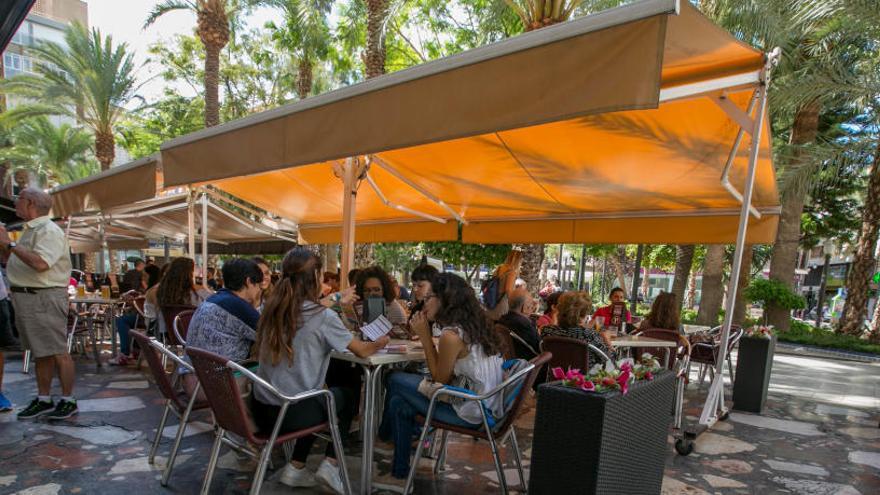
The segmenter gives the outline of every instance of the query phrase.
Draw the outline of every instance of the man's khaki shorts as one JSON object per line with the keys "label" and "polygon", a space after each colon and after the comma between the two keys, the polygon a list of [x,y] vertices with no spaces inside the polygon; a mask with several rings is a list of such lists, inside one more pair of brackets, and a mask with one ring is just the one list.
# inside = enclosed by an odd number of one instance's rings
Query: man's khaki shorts
{"label": "man's khaki shorts", "polygon": [[34,358],[39,358],[68,353],[67,340],[67,323],[69,307],[69,298],[66,288],[50,288],[37,291],[35,294],[18,292],[11,294],[15,315],[15,321],[23,349],[30,350]]}

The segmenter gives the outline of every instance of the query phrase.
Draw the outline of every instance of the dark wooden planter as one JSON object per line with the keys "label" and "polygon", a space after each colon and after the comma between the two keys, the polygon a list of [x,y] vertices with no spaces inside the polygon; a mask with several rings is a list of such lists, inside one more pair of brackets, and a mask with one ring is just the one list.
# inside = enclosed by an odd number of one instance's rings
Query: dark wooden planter
{"label": "dark wooden planter", "polygon": [[653,381],[641,381],[633,384],[625,397],[618,392],[592,393],[562,386],[559,382],[544,384],[539,387],[531,461],[529,492],[533,494],[659,494],[668,451],[667,438],[672,417],[675,388],[675,374],[664,371],[657,375]]}
{"label": "dark wooden planter", "polygon": [[760,414],[763,410],[766,399],[771,373],[776,340],[775,334],[769,339],[744,337],[740,340],[737,361],[736,372],[733,390],[733,409]]}

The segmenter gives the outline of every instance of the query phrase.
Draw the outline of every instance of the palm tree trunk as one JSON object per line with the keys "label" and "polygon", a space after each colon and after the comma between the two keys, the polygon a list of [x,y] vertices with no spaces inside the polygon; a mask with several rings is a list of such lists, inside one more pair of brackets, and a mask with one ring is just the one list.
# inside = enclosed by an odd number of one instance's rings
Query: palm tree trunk
{"label": "palm tree trunk", "polygon": [[695,299],[696,297],[696,271],[692,269],[688,280],[688,284],[687,295],[685,303],[685,307],[692,311],[696,303]]}
{"label": "palm tree trunk", "polygon": [[[375,263],[373,249],[373,244],[355,244],[354,261],[354,268],[365,268],[371,266]],[[347,274],[341,274],[341,276],[347,276]]]}
{"label": "palm tree trunk", "polygon": [[115,158],[115,138],[112,132],[97,130],[95,132],[95,154],[101,166],[101,170],[104,171],[108,170]]}
{"label": "palm tree trunk", "polygon": [[847,296],[839,331],[846,334],[858,335],[862,334],[862,325],[866,316],[869,291],[869,280],[876,268],[876,262],[874,253],[880,228],[880,143],[878,143],[871,169],[867,194],[863,210],[862,224],[856,251],[854,259],[847,283]]}
{"label": "palm tree trunk", "polygon": [[677,302],[681,306],[683,302],[684,295],[693,260],[695,249],[695,245],[676,245],[676,262],[672,289],[672,293],[675,294]]}
{"label": "palm tree trunk", "polygon": [[870,330],[869,336],[869,340],[873,343],[880,343],[880,299],[875,304]]}
{"label": "palm tree trunk", "polygon": [[723,290],[724,245],[714,244],[707,247],[703,270],[702,292],[696,324],[714,326],[718,324],[718,314],[722,305],[723,295]]}
{"label": "palm tree trunk", "polygon": [[625,260],[625,247],[619,245],[616,257],[613,253],[610,257],[618,280],[618,287],[622,289],[624,293],[628,295],[626,276],[624,264]]}
{"label": "palm tree trunk", "polygon": [[523,253],[523,259],[520,272],[520,276],[526,283],[526,288],[531,291],[536,291],[541,289],[541,282],[540,277],[542,265],[544,261],[544,244],[526,244],[520,246]]}
{"label": "palm tree trunk", "polygon": [[206,52],[204,81],[205,99],[205,127],[211,127],[220,124],[219,107],[219,55],[222,47],[212,43],[204,45]]}
{"label": "palm tree trunk", "polygon": [[324,257],[324,271],[328,271],[334,273],[338,273],[338,244],[328,244],[324,246],[323,259]]}
{"label": "palm tree trunk", "polygon": [[749,285],[751,268],[753,256],[753,246],[747,243],[744,247],[743,256],[738,283],[732,323],[734,325],[742,326],[745,322],[747,306],[748,305],[744,295],[745,289]]}
{"label": "palm tree trunk", "polygon": [[[789,190],[782,198],[782,208],[775,242],[771,257],[769,278],[783,283],[792,289],[794,285],[801,225],[801,216],[803,211],[806,191]],[[787,167],[800,167],[809,158],[798,145],[803,145],[814,141],[818,130],[818,120],[820,107],[817,101],[803,106],[796,114],[791,134],[790,143],[796,146]],[[790,326],[790,310],[770,304],[765,308],[768,323],[780,331],[787,331]]]}
{"label": "palm tree trunk", "polygon": [[298,71],[296,92],[299,99],[305,99],[311,92],[313,77],[313,62],[307,57],[303,57],[299,64]]}
{"label": "palm tree trunk", "polygon": [[384,25],[387,19],[389,12],[389,0],[366,0],[367,12],[366,55],[365,53],[366,78],[371,78],[379,76],[385,73],[386,52],[385,39],[385,32]]}

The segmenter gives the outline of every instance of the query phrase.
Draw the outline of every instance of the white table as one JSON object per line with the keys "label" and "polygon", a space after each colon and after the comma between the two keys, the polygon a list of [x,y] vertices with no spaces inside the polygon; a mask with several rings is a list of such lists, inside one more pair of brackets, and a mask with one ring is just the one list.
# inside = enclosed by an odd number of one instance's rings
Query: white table
{"label": "white table", "polygon": [[392,339],[390,345],[406,344],[408,349],[407,353],[387,353],[381,352],[365,358],[361,358],[349,352],[340,353],[333,350],[330,357],[362,365],[365,381],[365,401],[361,424],[363,439],[363,446],[361,480],[361,493],[368,495],[372,492],[372,472],[373,444],[376,433],[380,393],[379,387],[381,383],[381,371],[384,366],[395,363],[416,362],[426,360],[424,350],[418,346],[416,342],[406,340]]}
{"label": "white table", "polygon": [[[69,300],[74,304],[81,304],[86,306],[97,305],[107,306],[107,314],[110,321],[111,343],[111,355],[115,358],[117,354],[117,340],[116,319],[115,308],[125,302],[119,298],[105,298],[98,296],[75,296]],[[94,328],[94,322],[90,313],[88,317],[87,322],[94,334],[93,345],[96,363],[98,367],[102,366],[97,346],[97,333]]]}
{"label": "white table", "polygon": [[[626,335],[611,339],[612,347],[629,349],[633,348],[667,348],[674,349],[680,346],[678,342],[664,340],[641,336]],[[666,352],[664,367],[668,367],[670,352]]]}
{"label": "white table", "polygon": [[687,336],[697,333],[710,331],[713,327],[705,325],[700,325],[682,324],[682,332]]}

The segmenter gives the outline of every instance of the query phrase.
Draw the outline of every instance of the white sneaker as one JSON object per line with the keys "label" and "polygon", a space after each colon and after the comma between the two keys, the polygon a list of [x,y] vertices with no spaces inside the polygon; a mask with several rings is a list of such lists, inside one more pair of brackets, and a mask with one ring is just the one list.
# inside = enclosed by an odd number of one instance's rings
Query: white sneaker
{"label": "white sneaker", "polygon": [[288,463],[282,471],[281,476],[279,481],[284,484],[291,487],[313,487],[317,486],[317,481],[314,474],[304,467],[300,469],[293,466],[292,464]]}
{"label": "white sneaker", "polygon": [[325,458],[320,464],[315,476],[317,479],[322,481],[337,493],[341,495],[345,493],[340,471],[339,467],[331,463]]}

